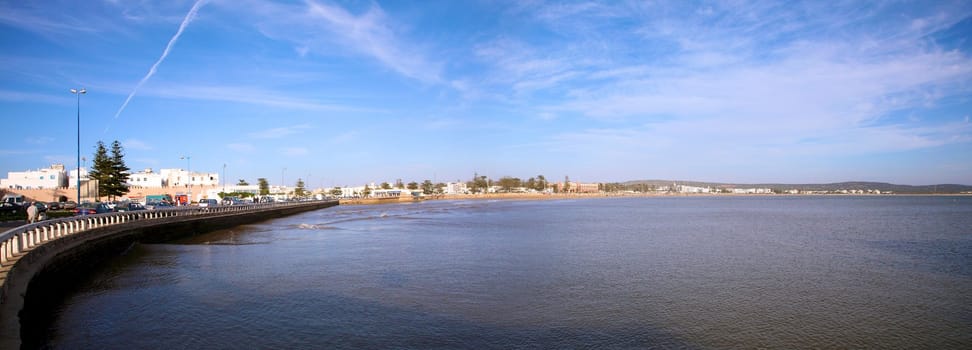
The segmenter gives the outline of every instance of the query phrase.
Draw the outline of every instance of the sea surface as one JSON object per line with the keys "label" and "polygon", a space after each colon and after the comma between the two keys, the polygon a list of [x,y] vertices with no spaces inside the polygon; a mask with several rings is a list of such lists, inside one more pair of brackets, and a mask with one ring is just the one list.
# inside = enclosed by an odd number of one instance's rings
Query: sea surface
{"label": "sea surface", "polygon": [[677,197],[526,201],[432,201],[410,204],[335,207],[215,232],[167,244],[139,244],[100,269],[59,307],[45,346],[52,348],[205,349],[276,348],[280,349],[455,348],[487,349],[654,348],[719,349],[888,348],[972,349],[972,197],[923,196],[750,196],[746,197]]}

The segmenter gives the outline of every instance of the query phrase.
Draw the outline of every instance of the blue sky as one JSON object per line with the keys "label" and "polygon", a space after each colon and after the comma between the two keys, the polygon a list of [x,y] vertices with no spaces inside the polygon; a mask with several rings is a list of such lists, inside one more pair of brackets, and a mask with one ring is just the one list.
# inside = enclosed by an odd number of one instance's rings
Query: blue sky
{"label": "blue sky", "polygon": [[818,183],[858,180],[905,184],[972,183],[972,1],[649,2],[533,1],[227,1],[0,1],[0,115],[6,140],[0,147],[0,173],[45,167],[54,161],[76,166],[77,100],[68,89],[86,87],[81,103],[81,155],[91,158],[96,141],[122,141],[130,168],[184,168],[189,154],[192,170],[222,172],[230,179],[267,177],[274,184],[303,178],[313,186],[348,186],[374,181],[468,180],[475,172],[495,178],[507,176],[609,182],[642,179],[672,179],[750,183]]}

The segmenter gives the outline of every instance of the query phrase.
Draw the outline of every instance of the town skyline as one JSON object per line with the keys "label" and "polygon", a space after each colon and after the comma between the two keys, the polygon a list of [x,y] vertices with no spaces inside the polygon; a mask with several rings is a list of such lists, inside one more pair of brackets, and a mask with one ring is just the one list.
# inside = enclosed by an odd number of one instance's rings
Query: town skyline
{"label": "town skyline", "polygon": [[[219,173],[227,180],[266,178],[290,186],[299,178],[316,188],[399,179],[465,182],[478,172],[494,178],[545,175],[548,179],[611,183],[653,178],[726,183],[830,183],[868,181],[907,185],[972,184],[972,45],[972,4],[963,1],[825,4],[812,2],[646,3],[581,1],[544,3],[358,2],[309,1],[297,3],[252,0],[241,3],[218,1],[54,3],[8,3],[0,5],[0,70],[0,111],[8,141],[0,147],[0,175],[59,164],[74,170],[80,131],[80,155],[91,160],[96,141],[121,141],[131,170],[181,168]],[[68,90],[83,88],[87,94],[77,96]]]}
{"label": "town skyline", "polygon": [[[301,178],[295,179],[293,185],[277,183],[266,177],[251,179],[224,179],[219,172],[178,168],[126,170],[128,188],[136,191],[147,188],[164,188],[189,190],[194,186],[205,189],[209,188],[210,192],[255,187],[257,183],[281,190],[299,187],[314,192],[328,193],[335,189],[350,193],[356,191],[399,188],[420,189],[428,193],[430,188],[449,188],[446,194],[464,193],[466,188],[503,188],[507,191],[518,188],[538,191],[554,189],[567,183],[584,187],[584,192],[660,192],[696,193],[767,194],[972,194],[972,185],[962,184],[938,184],[912,185],[865,181],[849,181],[829,183],[740,183],[695,181],[690,179],[634,179],[618,182],[578,179],[565,176],[561,179],[548,177],[542,174],[524,177],[516,176],[501,176],[497,177],[476,173],[468,179],[434,181],[430,179],[405,179],[360,181],[356,183],[328,186],[322,184],[318,186]],[[6,178],[0,178],[0,191],[16,192],[24,190],[62,190],[75,188],[75,179],[78,169],[67,169],[61,164],[53,164],[49,167],[19,172],[8,172]],[[80,170],[82,187],[86,192],[92,189],[87,167]]]}

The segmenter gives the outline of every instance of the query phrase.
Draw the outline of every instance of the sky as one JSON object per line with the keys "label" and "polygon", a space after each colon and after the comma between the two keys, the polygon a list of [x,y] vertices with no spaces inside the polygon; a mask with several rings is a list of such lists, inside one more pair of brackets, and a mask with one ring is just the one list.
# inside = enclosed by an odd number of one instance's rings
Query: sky
{"label": "sky", "polygon": [[[972,182],[972,1],[475,1],[348,1],[178,0],[0,1],[0,117],[5,141],[0,146],[0,173],[44,168],[55,162],[76,168],[79,136],[81,156],[91,159],[97,142],[121,141],[129,168],[180,168],[219,173],[231,182],[265,177],[273,184],[294,184],[299,177],[312,187],[356,186],[372,182],[468,181],[477,173],[495,179],[505,176],[595,182],[661,179],[740,183],[824,183],[867,180],[911,185]],[[80,98],[69,89],[87,90]]]}

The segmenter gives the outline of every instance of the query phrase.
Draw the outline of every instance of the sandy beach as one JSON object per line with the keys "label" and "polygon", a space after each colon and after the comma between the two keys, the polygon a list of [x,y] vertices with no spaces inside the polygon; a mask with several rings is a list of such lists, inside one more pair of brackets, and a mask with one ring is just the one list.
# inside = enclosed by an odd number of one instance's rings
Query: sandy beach
{"label": "sandy beach", "polygon": [[660,193],[645,194],[641,193],[530,193],[491,193],[487,194],[456,194],[434,195],[424,196],[419,199],[415,199],[410,197],[380,198],[341,199],[339,204],[344,205],[385,204],[437,200],[551,200],[574,199],[605,198],[638,197],[667,197],[700,196],[731,195],[733,194],[694,194]]}

